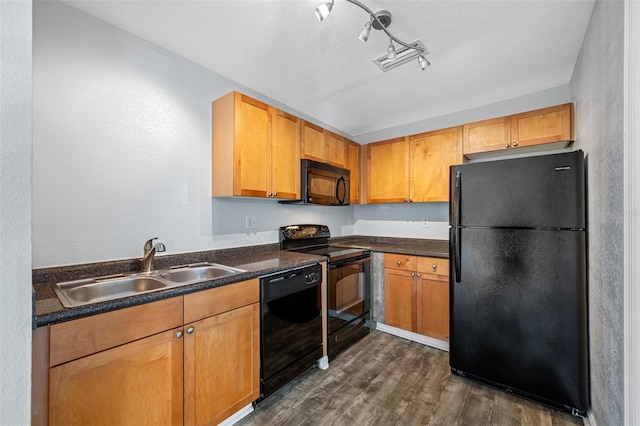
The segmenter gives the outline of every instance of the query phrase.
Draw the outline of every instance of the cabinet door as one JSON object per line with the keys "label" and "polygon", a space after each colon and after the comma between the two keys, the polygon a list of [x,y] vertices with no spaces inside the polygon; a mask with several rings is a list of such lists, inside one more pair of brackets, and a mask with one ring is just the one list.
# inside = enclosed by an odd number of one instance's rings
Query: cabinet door
{"label": "cabinet door", "polygon": [[273,135],[271,143],[271,176],[270,192],[273,197],[284,199],[300,199],[300,138],[298,118],[279,110],[274,109],[273,114]]}
{"label": "cabinet door", "polygon": [[408,202],[409,162],[409,152],[408,145],[404,137],[367,145],[367,199],[368,203],[389,203]]}
{"label": "cabinet door", "polygon": [[419,272],[417,276],[417,332],[421,334],[447,341],[449,340],[449,285],[448,280],[444,281],[432,278],[428,275]]}
{"label": "cabinet door", "polygon": [[143,424],[166,425],[181,425],[183,418],[183,340],[175,334],[183,328],[179,328],[161,333],[60,365],[50,369],[49,396],[50,394],[49,415],[50,425],[81,425],[92,424],[115,425],[139,425]]}
{"label": "cabinet door", "polygon": [[347,162],[346,166],[350,171],[350,200],[351,204],[356,204],[360,203],[360,174],[361,152],[361,146],[354,142],[349,141],[347,144]]}
{"label": "cabinet door", "polygon": [[235,134],[234,157],[234,177],[233,181],[234,195],[242,196],[267,197],[268,193],[268,162],[271,137],[271,117],[268,105],[241,94],[237,94],[235,101]]}
{"label": "cabinet door", "polygon": [[566,104],[515,115],[511,117],[512,146],[526,146],[565,141],[571,141],[573,138],[573,104]]}
{"label": "cabinet door", "polygon": [[425,133],[409,137],[410,153],[410,202],[449,201],[449,192],[450,166],[462,163],[462,126]]}
{"label": "cabinet door", "polygon": [[410,331],[416,331],[414,311],[415,313],[414,303],[415,299],[414,295],[415,291],[415,273],[403,270],[385,268],[384,273],[384,324],[404,329]]}
{"label": "cabinet door", "polygon": [[217,424],[243,407],[258,399],[260,390],[259,329],[259,304],[255,303],[195,322],[185,326],[185,358],[184,362],[185,392],[185,425]]}
{"label": "cabinet door", "polygon": [[449,259],[424,257],[417,257],[417,308],[416,312],[417,320],[417,332],[434,338],[449,341]]}
{"label": "cabinet door", "polygon": [[346,143],[344,138],[329,131],[325,131],[325,161],[332,165],[339,167],[346,167],[347,163],[347,156]]}
{"label": "cabinet door", "polygon": [[463,152],[465,155],[483,152],[501,150],[510,148],[511,138],[511,117],[501,117],[463,125]]}
{"label": "cabinet door", "polygon": [[325,162],[324,150],[325,152],[324,130],[320,127],[308,122],[303,121],[301,135],[301,157],[303,158],[321,162]]}

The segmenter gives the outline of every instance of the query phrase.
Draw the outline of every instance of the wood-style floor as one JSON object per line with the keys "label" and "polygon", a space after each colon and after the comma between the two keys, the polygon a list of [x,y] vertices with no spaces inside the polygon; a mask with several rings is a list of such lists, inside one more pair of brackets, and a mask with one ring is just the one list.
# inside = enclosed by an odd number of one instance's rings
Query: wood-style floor
{"label": "wood-style floor", "polygon": [[350,426],[371,425],[582,425],[582,420],[571,415],[450,374],[448,353],[378,331],[374,331],[331,362],[328,370],[310,369],[257,405],[255,411],[238,423],[238,425],[346,425]]}

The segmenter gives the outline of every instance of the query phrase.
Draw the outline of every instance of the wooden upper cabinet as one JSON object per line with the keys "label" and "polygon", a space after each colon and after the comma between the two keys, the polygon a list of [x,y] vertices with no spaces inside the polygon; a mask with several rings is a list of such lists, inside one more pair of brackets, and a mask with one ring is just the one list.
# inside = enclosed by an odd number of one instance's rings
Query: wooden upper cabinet
{"label": "wooden upper cabinet", "polygon": [[410,202],[434,202],[438,201],[445,202],[449,200],[449,181],[450,165],[462,164],[462,126],[415,135],[409,137],[410,155],[410,181],[409,185],[410,191],[409,198]]}
{"label": "wooden upper cabinet", "polygon": [[302,121],[301,152],[301,158],[330,164],[339,167],[346,167],[347,161],[347,150],[345,138],[312,123]]}
{"label": "wooden upper cabinet", "polygon": [[512,146],[525,146],[543,144],[558,142],[568,142],[574,139],[574,127],[573,123],[574,113],[573,104],[570,103],[514,115],[511,118],[511,132]]}
{"label": "wooden upper cabinet", "polygon": [[325,162],[325,152],[324,129],[321,127],[309,122],[304,121],[302,122],[301,141],[301,157],[303,158],[321,162]]}
{"label": "wooden upper cabinet", "polygon": [[368,203],[423,202],[448,201],[449,195],[449,166],[462,163],[462,126],[454,127],[371,144],[367,145],[367,149]]}
{"label": "wooden upper cabinet", "polygon": [[396,203],[408,201],[409,170],[409,148],[405,137],[401,137],[385,141],[369,144],[367,146],[367,203]]}
{"label": "wooden upper cabinet", "polygon": [[350,170],[350,204],[356,204],[360,203],[360,187],[361,181],[360,177],[361,171],[361,145],[351,141],[346,142],[347,155],[346,168]]}
{"label": "wooden upper cabinet", "polygon": [[502,117],[463,125],[463,148],[464,154],[469,154],[506,149],[510,148],[511,136],[511,122],[510,117]]}
{"label": "wooden upper cabinet", "polygon": [[509,149],[530,147],[538,145],[557,144],[561,147],[567,146],[574,138],[574,111],[573,104],[569,103],[523,113],[472,123],[464,125],[463,144],[463,155],[470,155]]}
{"label": "wooden upper cabinet", "polygon": [[324,129],[325,139],[325,159],[329,164],[341,167],[346,167],[347,163],[347,151],[346,138]]}
{"label": "wooden upper cabinet", "polygon": [[284,199],[300,199],[300,132],[299,121],[297,117],[274,108],[272,118],[273,135],[271,146],[270,164],[271,172],[270,193],[272,197]]}
{"label": "wooden upper cabinet", "polygon": [[297,118],[238,92],[232,92],[212,103],[212,193],[213,197],[224,196],[237,196],[293,198],[299,198],[299,134]]}

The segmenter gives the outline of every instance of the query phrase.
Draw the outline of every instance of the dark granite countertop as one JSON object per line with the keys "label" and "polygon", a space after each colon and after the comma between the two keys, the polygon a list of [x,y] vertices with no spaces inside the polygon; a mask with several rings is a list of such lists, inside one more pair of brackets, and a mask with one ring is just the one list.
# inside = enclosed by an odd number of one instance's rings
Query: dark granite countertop
{"label": "dark granite countertop", "polygon": [[128,297],[71,308],[64,308],[53,289],[56,282],[60,282],[125,273],[137,272],[141,270],[140,261],[136,259],[38,269],[33,270],[32,279],[35,297],[33,328],[54,323],[142,304],[229,284],[323,261],[324,257],[293,252],[281,251],[278,244],[270,244],[220,250],[173,255],[157,256],[155,264],[156,269],[166,268],[172,266],[203,262],[213,262],[242,269],[246,272],[205,282],[177,287]]}
{"label": "dark granite countertop", "polygon": [[445,258],[449,257],[449,240],[422,239],[383,237],[351,236],[330,238],[330,244],[332,245],[349,247],[366,248],[379,252],[402,254],[419,256]]}
{"label": "dark granite countertop", "polygon": [[[53,290],[54,283],[117,274],[139,272],[141,268],[140,259],[133,259],[47,268],[33,270],[32,279],[35,295],[34,299],[33,328],[54,323],[142,304],[229,284],[278,272],[284,270],[312,264],[326,259],[324,257],[280,250],[278,244],[261,245],[172,255],[158,256],[155,261],[155,269],[167,268],[172,266],[203,262],[213,262],[242,269],[246,272],[205,282],[177,287],[128,297],[71,308],[64,308]],[[448,240],[436,240],[382,237],[350,236],[330,238],[330,245],[367,248],[373,251],[443,258],[448,258]]]}

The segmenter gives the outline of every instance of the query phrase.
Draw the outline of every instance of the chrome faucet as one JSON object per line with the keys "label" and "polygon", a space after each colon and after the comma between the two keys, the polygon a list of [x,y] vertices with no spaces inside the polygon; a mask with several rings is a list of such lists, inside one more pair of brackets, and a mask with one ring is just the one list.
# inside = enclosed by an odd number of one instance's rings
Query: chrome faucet
{"label": "chrome faucet", "polygon": [[160,242],[154,244],[153,241],[159,239],[156,237],[146,241],[144,245],[144,255],[142,261],[142,272],[149,272],[153,270],[153,265],[154,257],[157,252],[163,252],[167,250],[164,244]]}

